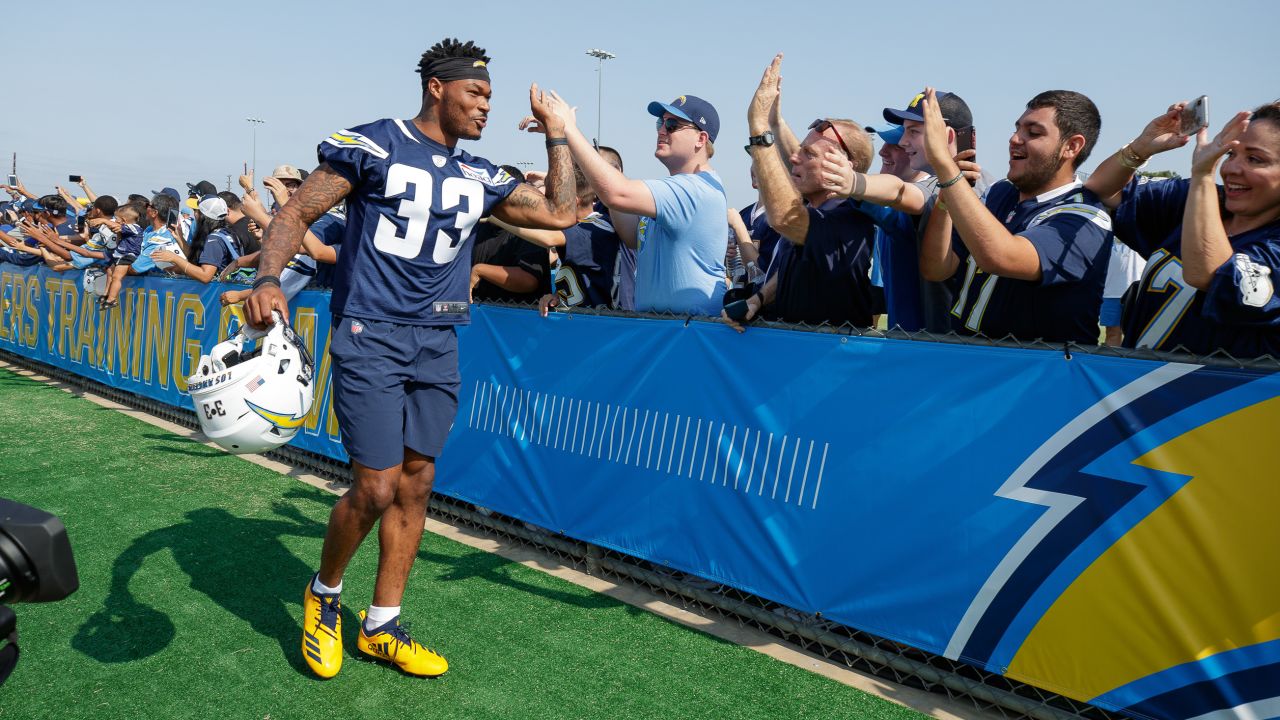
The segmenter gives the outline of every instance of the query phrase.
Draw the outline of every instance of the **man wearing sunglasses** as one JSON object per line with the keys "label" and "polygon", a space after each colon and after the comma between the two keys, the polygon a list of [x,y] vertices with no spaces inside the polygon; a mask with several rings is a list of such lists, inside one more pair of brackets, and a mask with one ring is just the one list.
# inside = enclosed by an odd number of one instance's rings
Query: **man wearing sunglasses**
{"label": "man wearing sunglasses", "polygon": [[[710,103],[693,95],[682,95],[669,103],[651,102],[647,111],[658,119],[655,156],[667,169],[670,177],[645,181],[630,179],[607,162],[576,126],[576,114],[571,106],[553,92],[548,107],[565,121],[568,143],[574,159],[602,204],[610,210],[613,228],[628,246],[636,249],[635,310],[702,315],[719,315],[725,290],[724,258],[727,246],[727,201],[721,180],[710,165],[719,128],[718,113]],[[531,131],[540,131],[528,117],[520,126]]]}
{"label": "man wearing sunglasses", "polygon": [[860,125],[846,120],[817,119],[809,125],[808,135],[800,143],[780,117],[780,54],[767,68],[748,109],[749,142],[748,146],[769,223],[786,241],[779,241],[765,286],[747,301],[747,321],[759,313],[763,306],[770,305],[770,315],[784,321],[868,327],[872,319],[870,267],[874,228],[872,220],[833,188],[825,173],[828,154],[840,154],[858,174],[867,172],[873,155],[869,138]]}

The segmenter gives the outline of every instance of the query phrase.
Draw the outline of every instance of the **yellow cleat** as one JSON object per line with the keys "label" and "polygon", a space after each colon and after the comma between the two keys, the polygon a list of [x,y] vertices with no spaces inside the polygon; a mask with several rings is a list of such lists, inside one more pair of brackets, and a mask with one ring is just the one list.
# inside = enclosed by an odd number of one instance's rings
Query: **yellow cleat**
{"label": "yellow cleat", "polygon": [[400,626],[397,618],[383,625],[371,634],[366,634],[364,624],[366,613],[362,610],[359,614],[360,622],[360,631],[357,643],[358,650],[367,655],[393,663],[406,673],[419,676],[432,677],[441,675],[448,670],[448,663],[442,656],[414,641]]}
{"label": "yellow cleat", "polygon": [[341,618],[341,605],[338,595],[317,594],[312,591],[312,581],[308,581],[304,596],[303,608],[304,612],[302,642],[302,653],[310,669],[321,678],[330,679],[340,671],[342,660]]}

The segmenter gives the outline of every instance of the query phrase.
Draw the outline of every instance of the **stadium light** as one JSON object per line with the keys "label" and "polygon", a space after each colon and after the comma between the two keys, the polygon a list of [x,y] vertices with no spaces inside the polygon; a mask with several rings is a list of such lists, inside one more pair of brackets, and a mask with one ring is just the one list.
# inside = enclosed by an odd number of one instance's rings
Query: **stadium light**
{"label": "stadium light", "polygon": [[251,124],[252,130],[252,148],[251,152],[252,160],[251,166],[256,179],[256,131],[258,126],[266,122],[260,118],[248,117],[244,119]]}
{"label": "stadium light", "polygon": [[597,69],[598,77],[598,90],[597,127],[597,131],[595,139],[597,145],[600,145],[601,135],[602,95],[603,61],[607,60],[616,59],[616,55],[601,49],[594,48],[587,51],[585,53],[597,59],[598,63]]}

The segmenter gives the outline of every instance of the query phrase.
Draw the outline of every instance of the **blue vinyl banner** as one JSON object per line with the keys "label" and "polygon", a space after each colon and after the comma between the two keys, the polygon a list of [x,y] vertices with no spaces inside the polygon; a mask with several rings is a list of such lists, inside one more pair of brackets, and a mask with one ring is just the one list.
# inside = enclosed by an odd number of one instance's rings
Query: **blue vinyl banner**
{"label": "blue vinyl banner", "polygon": [[[438,472],[437,490],[580,539],[716,580],[787,605],[1113,710],[1151,718],[1280,717],[1280,481],[1280,375],[1267,372],[1052,351],[919,342],[754,328],[741,335],[713,322],[555,314],[543,320],[530,310],[473,305],[471,326],[461,329],[462,382],[458,415]],[[4,268],[0,347],[119,387],[189,407],[179,382],[234,314],[217,310],[220,288],[158,278],[128,283],[119,308],[105,315],[84,304],[73,277]],[[306,292],[294,301],[293,324],[317,352],[317,403],[296,445],[343,459],[328,399],[326,295]]]}
{"label": "blue vinyl banner", "polygon": [[[55,273],[44,267],[22,268],[0,263],[0,348],[129,392],[188,409],[193,407],[186,390],[186,380],[194,370],[201,354],[238,327],[242,319],[240,306],[221,306],[219,298],[224,291],[245,290],[244,285],[205,284],[159,277],[130,277],[124,281],[117,307],[105,311],[97,309],[95,296],[82,290],[80,272]],[[292,326],[309,344],[316,361],[315,402],[302,430],[290,444],[343,461],[347,459],[330,404],[330,381],[328,347],[330,320],[327,292],[302,291],[291,305]]]}

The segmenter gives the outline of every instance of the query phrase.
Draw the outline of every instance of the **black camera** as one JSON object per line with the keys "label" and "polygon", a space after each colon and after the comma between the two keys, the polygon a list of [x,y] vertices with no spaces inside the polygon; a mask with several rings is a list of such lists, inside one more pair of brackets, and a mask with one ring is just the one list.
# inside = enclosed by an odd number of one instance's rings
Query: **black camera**
{"label": "black camera", "polygon": [[63,523],[52,514],[0,497],[0,684],[7,680],[17,663],[19,654],[15,613],[6,605],[23,602],[50,602],[63,599],[79,588],[79,580],[72,551]]}

